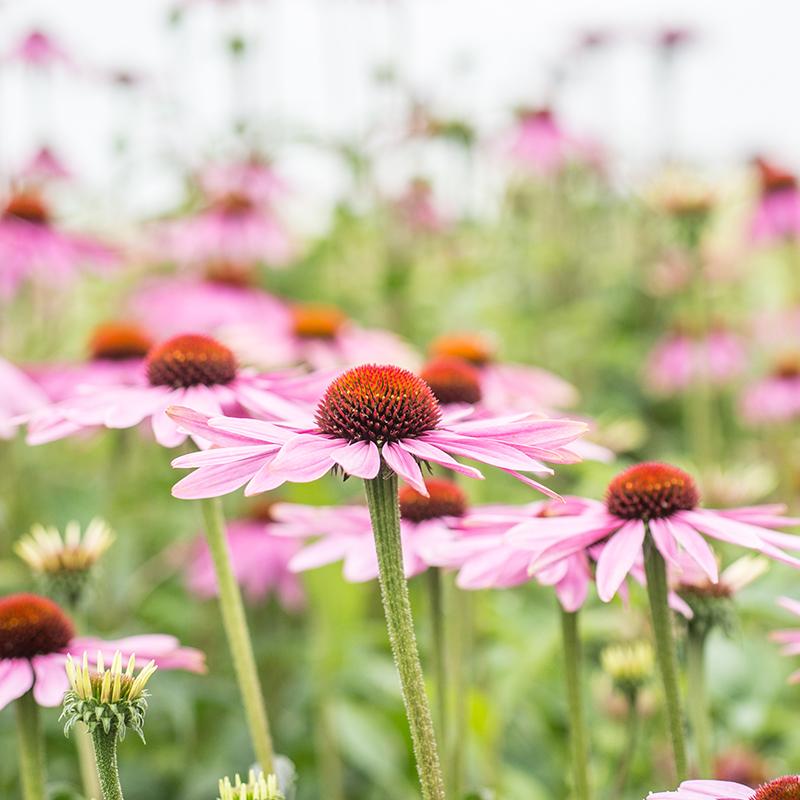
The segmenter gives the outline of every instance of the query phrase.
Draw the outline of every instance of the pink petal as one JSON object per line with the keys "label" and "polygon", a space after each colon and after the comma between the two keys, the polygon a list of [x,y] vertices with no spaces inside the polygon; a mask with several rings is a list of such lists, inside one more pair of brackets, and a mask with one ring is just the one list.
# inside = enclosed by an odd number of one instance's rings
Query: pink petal
{"label": "pink petal", "polygon": [[250,480],[262,464],[263,456],[256,456],[232,463],[200,468],[175,484],[172,489],[172,495],[177,498],[184,499],[196,499],[219,496],[237,490]]}
{"label": "pink petal", "polygon": [[614,596],[640,554],[645,533],[644,524],[639,520],[631,520],[623,525],[609,540],[604,547],[597,564],[596,579],[599,597],[604,602],[609,602]]}
{"label": "pink petal", "polygon": [[2,659],[0,663],[0,709],[6,707],[9,703],[25,694],[33,686],[34,678],[30,663],[25,659]]}
{"label": "pink petal", "polygon": [[375,478],[380,468],[380,453],[376,445],[372,442],[359,441],[344,446],[334,452],[331,457],[334,462],[340,465],[345,472],[350,475],[367,479]]}
{"label": "pink petal", "polygon": [[40,705],[47,707],[54,707],[60,705],[69,686],[69,682],[65,670],[66,659],[64,655],[58,654],[52,654],[32,658],[32,664],[35,675],[35,679],[33,691],[36,702]]}
{"label": "pink petal", "polygon": [[692,528],[679,520],[675,521],[666,518],[664,523],[675,539],[706,574],[712,583],[717,583],[719,578],[717,560],[712,550],[703,537]]}
{"label": "pink petal", "polygon": [[663,524],[664,520],[656,518],[649,521],[648,525],[655,544],[664,559],[675,567],[680,568],[680,563],[677,545],[669,527]]}
{"label": "pink petal", "polygon": [[472,467],[462,465],[441,449],[430,443],[418,438],[416,439],[403,439],[400,443],[405,450],[423,461],[427,461],[439,464],[466,476],[482,480],[484,477],[480,471]]}
{"label": "pink petal", "polygon": [[387,465],[408,484],[423,496],[428,496],[428,491],[418,464],[415,458],[399,443],[388,443],[383,446],[382,455]]}

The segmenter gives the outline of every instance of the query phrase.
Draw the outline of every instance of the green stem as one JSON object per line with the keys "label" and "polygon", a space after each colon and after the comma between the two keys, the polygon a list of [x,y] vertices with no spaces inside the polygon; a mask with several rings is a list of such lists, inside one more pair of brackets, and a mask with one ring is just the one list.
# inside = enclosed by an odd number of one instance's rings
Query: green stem
{"label": "green stem", "polygon": [[638,741],[640,722],[638,708],[638,692],[634,689],[626,693],[628,708],[625,749],[621,755],[615,782],[615,796],[623,797],[632,765],[635,757]]}
{"label": "green stem", "polygon": [[74,730],[74,737],[78,753],[81,778],[85,798],[95,798],[100,797],[101,791],[93,750],[91,735],[83,723],[79,723]]}
{"label": "green stem", "polygon": [[218,498],[201,500],[206,528],[206,535],[217,578],[220,608],[229,648],[234,665],[256,760],[264,773],[272,773],[274,753],[266,710],[240,590],[232,569],[221,502]]}
{"label": "green stem", "polygon": [[45,767],[42,734],[39,718],[38,706],[31,690],[17,700],[15,704],[18,736],[19,758],[19,765],[23,800],[42,800],[45,796]]}
{"label": "green stem", "polygon": [[437,717],[436,721],[443,752],[448,752],[448,693],[445,648],[444,591],[442,574],[440,568],[432,567],[427,570],[426,574],[431,620],[431,652],[433,667],[436,683]]}
{"label": "green stem", "polygon": [[709,708],[705,675],[705,653],[706,633],[689,623],[686,644],[687,672],[687,691],[688,707],[696,751],[698,775],[704,776],[712,774],[711,732]]}
{"label": "green stem", "polygon": [[562,636],[564,656],[564,671],[566,683],[570,727],[569,731],[573,772],[574,796],[577,800],[589,800],[588,751],[582,692],[581,675],[582,652],[578,623],[578,612],[566,612],[559,604],[562,627]]}
{"label": "green stem", "polygon": [[397,493],[397,476],[390,472],[386,477],[380,474],[376,478],[364,480],[378,558],[380,589],[391,647],[400,681],[424,800],[444,800],[445,793],[434,730],[417,645],[407,585],[404,574]]}
{"label": "green stem", "polygon": [[463,793],[465,752],[469,741],[469,696],[471,685],[471,668],[474,621],[473,598],[470,592],[453,587],[454,624],[451,626],[449,672],[451,679],[452,713],[450,729],[458,732],[457,736],[451,736],[447,755],[449,787],[454,797],[460,797]]}
{"label": "green stem", "polygon": [[666,708],[673,748],[675,769],[678,782],[687,778],[687,766],[683,719],[679,694],[677,665],[670,610],[668,604],[668,590],[665,561],[654,544],[648,529],[644,548],[647,588],[652,620],[656,655],[659,665],[665,694]]}
{"label": "green stem", "polygon": [[92,733],[97,770],[101,787],[103,800],[123,800],[123,794],[119,778],[117,759],[117,731],[113,725],[107,734],[99,724]]}

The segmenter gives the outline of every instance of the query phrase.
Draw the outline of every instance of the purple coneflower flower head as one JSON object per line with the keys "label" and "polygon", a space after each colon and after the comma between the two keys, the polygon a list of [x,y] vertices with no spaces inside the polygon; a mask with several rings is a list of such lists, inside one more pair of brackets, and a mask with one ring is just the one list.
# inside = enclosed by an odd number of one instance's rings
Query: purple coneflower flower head
{"label": "purple coneflower flower head", "polygon": [[174,495],[185,499],[221,495],[246,485],[245,494],[254,494],[291,482],[311,482],[335,468],[355,477],[376,478],[384,465],[422,494],[427,493],[419,464],[432,462],[473,478],[483,478],[477,469],[461,464],[454,455],[473,459],[499,468],[549,495],[552,491],[522,473],[553,474],[545,463],[572,463],[580,459],[568,448],[586,429],[586,424],[569,420],[544,418],[534,413],[471,420],[469,410],[444,414],[430,387],[419,377],[396,366],[364,365],[346,371],[331,382],[312,416],[298,413],[294,421],[274,423],[203,415],[189,408],[172,408],[169,415],[184,429],[220,445],[206,454],[196,453],[177,458],[172,465],[197,469],[173,488]]}
{"label": "purple coneflower flower head", "polygon": [[755,158],[755,165],[758,171],[759,183],[759,198],[750,222],[750,237],[755,244],[768,244],[789,240],[796,240],[800,235],[800,193],[795,175],[761,158]]}
{"label": "purple coneflower flower head", "polygon": [[603,545],[597,560],[596,581],[600,598],[606,602],[614,595],[624,580],[642,561],[645,536],[648,530],[655,546],[668,564],[680,568],[679,554],[684,551],[714,584],[719,581],[717,560],[705,537],[741,546],[795,567],[800,567],[800,560],[786,553],[783,548],[800,551],[800,537],[778,532],[776,528],[797,525],[799,520],[781,515],[783,507],[757,506],[726,510],[703,509],[699,506],[700,495],[694,479],[686,472],[674,466],[657,462],[647,462],[627,468],[609,483],[604,503],[588,505],[580,514],[564,518],[539,519],[521,523],[509,533],[509,540],[519,545],[526,545],[537,554],[532,569],[538,571],[567,557]]}
{"label": "purple coneflower flower head", "polygon": [[739,409],[744,420],[752,425],[787,423],[800,417],[800,359],[795,355],[783,357],[779,360],[770,374],[746,388],[740,398]]}
{"label": "purple coneflower flower head", "polygon": [[68,654],[81,655],[87,650],[92,654],[99,652],[110,659],[118,649],[126,657],[135,652],[145,659],[153,659],[162,668],[203,672],[205,668],[204,656],[200,651],[181,647],[174,637],[161,635],[140,635],[114,641],[108,641],[87,637],[76,637],[73,623],[59,606],[47,598],[32,594],[15,594],[0,598],[0,709],[32,689],[38,705],[53,707],[60,704],[69,684],[65,670]]}
{"label": "purple coneflower flower head", "polygon": [[791,775],[778,778],[754,789],[745,785],[728,781],[708,780],[692,780],[683,782],[676,791],[649,793],[647,800],[798,800],[800,796],[800,776]]}
{"label": "purple coneflower flower head", "polygon": [[4,359],[0,357],[0,439],[13,438],[19,424],[20,419],[49,403],[49,398],[43,389],[27,374],[23,371]]}
{"label": "purple coneflower flower head", "polygon": [[74,66],[73,60],[64,48],[51,36],[39,30],[32,30],[17,43],[5,57],[5,61],[21,63],[28,66],[40,69],[47,69],[58,65],[70,67]]}

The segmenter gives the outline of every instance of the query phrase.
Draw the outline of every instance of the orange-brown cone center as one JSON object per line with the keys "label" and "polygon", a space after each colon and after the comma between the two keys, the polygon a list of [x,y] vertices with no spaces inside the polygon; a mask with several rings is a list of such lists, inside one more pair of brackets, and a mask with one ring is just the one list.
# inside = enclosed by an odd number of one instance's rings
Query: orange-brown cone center
{"label": "orange-brown cone center", "polygon": [[400,511],[402,518],[412,522],[419,522],[444,517],[459,517],[465,514],[467,506],[466,496],[459,486],[451,481],[443,479],[429,478],[424,481],[429,493],[429,498],[424,496],[409,486],[402,486],[399,491],[399,499]]}
{"label": "orange-brown cone center", "polygon": [[655,518],[669,517],[677,511],[694,509],[699,504],[699,493],[692,477],[687,473],[673,466],[657,462],[646,462],[629,468],[621,473],[611,481],[607,489],[605,499],[607,508],[610,513],[626,519],[637,519],[645,521]]}
{"label": "orange-brown cone center", "polygon": [[0,598],[0,659],[32,658],[35,656],[58,652],[67,646],[75,634],[73,624],[63,611],[52,601],[47,598],[32,594],[16,594]]}
{"label": "orange-brown cone center", "polygon": [[425,380],[441,404],[451,404],[456,403],[475,404],[480,402],[482,394],[479,370],[468,361],[452,356],[438,356],[426,364],[420,372],[421,377]]}
{"label": "orange-brown cone center", "polygon": [[336,307],[319,304],[305,304],[292,307],[292,321],[294,334],[301,338],[331,340],[336,336],[346,321],[346,316]]}
{"label": "orange-brown cone center", "polygon": [[153,344],[152,340],[141,327],[133,323],[105,323],[96,327],[90,338],[88,347],[91,358],[97,360],[121,360],[137,358],[144,358],[150,350]]}
{"label": "orange-brown cone center", "polygon": [[186,334],[174,337],[154,347],[147,356],[147,374],[151,385],[164,385],[176,388],[200,385],[216,385],[227,384],[235,378],[237,373],[237,365],[235,357],[230,349],[208,336],[193,334]]}

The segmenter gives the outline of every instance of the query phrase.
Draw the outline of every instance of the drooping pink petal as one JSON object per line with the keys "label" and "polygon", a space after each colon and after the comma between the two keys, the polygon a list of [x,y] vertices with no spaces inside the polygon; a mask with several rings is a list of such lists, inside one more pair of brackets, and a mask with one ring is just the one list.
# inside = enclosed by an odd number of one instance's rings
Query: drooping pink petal
{"label": "drooping pink petal", "polygon": [[644,524],[639,520],[628,521],[612,536],[604,547],[597,564],[596,579],[598,590],[598,595],[602,601],[609,602],[614,596],[640,554],[645,532]]}
{"label": "drooping pink petal", "polygon": [[33,691],[36,702],[40,705],[47,707],[54,707],[60,705],[69,686],[69,682],[65,670],[66,656],[57,653],[34,657],[32,662],[35,678]]}
{"label": "drooping pink petal", "polygon": [[237,462],[200,468],[176,483],[172,489],[172,496],[181,499],[196,499],[220,496],[238,489],[248,482],[258,470],[263,461],[263,456],[259,455],[247,458]]}
{"label": "drooping pink petal", "polygon": [[686,552],[705,573],[711,582],[716,584],[719,580],[717,559],[705,539],[690,526],[678,520],[664,519],[663,523],[675,539]]}
{"label": "drooping pink petal", "polygon": [[0,663],[0,709],[5,708],[9,703],[25,694],[32,687],[34,680],[33,672],[30,664],[27,659],[2,659]]}
{"label": "drooping pink petal", "polygon": [[420,468],[414,457],[398,443],[388,443],[383,446],[382,454],[386,463],[393,471],[418,492],[424,496],[429,496]]}
{"label": "drooping pink petal", "polygon": [[380,468],[380,453],[376,445],[372,442],[354,442],[354,443],[343,446],[332,453],[331,459],[340,466],[347,474],[357,477],[368,479],[374,478],[378,473]]}
{"label": "drooping pink petal", "polygon": [[451,470],[472,478],[483,480],[485,478],[480,471],[475,468],[461,464],[444,451],[427,441],[418,438],[416,439],[404,439],[399,442],[405,450],[421,460],[436,463]]}

